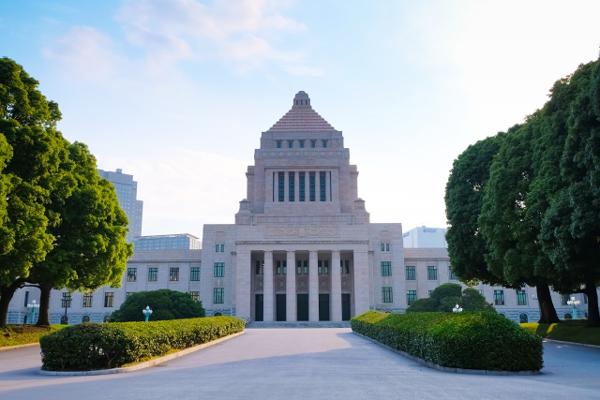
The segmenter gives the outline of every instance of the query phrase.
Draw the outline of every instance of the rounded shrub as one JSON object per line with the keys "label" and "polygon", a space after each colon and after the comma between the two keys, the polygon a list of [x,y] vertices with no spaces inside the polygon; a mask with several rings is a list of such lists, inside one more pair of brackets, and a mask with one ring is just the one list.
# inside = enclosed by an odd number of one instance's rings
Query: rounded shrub
{"label": "rounded shrub", "polygon": [[129,295],[119,309],[112,313],[110,320],[114,322],[143,321],[144,317],[142,310],[149,305],[153,312],[150,319],[154,321],[200,317],[205,317],[205,312],[201,303],[194,300],[190,294],[166,289],[151,291],[136,292]]}

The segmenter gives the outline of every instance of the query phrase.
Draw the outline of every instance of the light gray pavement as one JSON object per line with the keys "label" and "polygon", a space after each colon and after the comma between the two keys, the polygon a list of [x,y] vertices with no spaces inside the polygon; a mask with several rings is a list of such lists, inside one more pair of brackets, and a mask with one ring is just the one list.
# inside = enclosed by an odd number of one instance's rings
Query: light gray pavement
{"label": "light gray pavement", "polygon": [[38,347],[0,353],[0,399],[4,400],[137,399],[143,400],[164,399],[186,400],[191,399],[303,399],[480,399],[600,399],[600,350],[568,345],[545,343],[545,373],[534,376],[493,376],[465,375],[442,372],[430,369],[354,335],[346,328],[308,328],[300,329],[289,328],[285,329],[248,329],[244,335],[215,346],[147,370],[127,374],[79,377],[49,377],[36,374],[40,364]]}

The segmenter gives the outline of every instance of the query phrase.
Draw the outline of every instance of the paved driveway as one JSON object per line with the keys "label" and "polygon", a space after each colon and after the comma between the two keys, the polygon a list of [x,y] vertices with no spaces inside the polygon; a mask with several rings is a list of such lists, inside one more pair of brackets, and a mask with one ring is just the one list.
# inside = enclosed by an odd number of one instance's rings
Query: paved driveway
{"label": "paved driveway", "polygon": [[318,329],[289,329],[248,329],[246,334],[232,340],[157,367],[135,373],[92,377],[48,377],[38,375],[39,359],[36,348],[0,353],[0,399],[13,400],[126,399],[172,399],[176,400],[201,399],[380,399],[563,399],[600,399],[600,350],[545,343],[545,373],[537,376],[493,376],[463,375],[441,372],[427,368],[354,335],[346,328]]}

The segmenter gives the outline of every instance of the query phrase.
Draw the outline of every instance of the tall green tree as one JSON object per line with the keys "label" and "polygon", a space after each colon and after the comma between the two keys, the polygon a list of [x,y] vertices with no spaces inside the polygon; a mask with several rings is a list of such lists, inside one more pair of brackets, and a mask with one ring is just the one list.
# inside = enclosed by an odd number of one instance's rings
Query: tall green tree
{"label": "tall green tree", "polygon": [[529,118],[525,124],[510,129],[490,167],[490,177],[485,189],[482,207],[478,222],[488,250],[485,256],[488,268],[495,276],[501,276],[507,286],[517,288],[527,285],[535,286],[540,310],[540,323],[558,322],[558,317],[552,301],[549,285],[554,277],[552,263],[545,253],[538,239],[540,228],[540,218],[530,210],[529,199],[530,188],[535,175],[533,167],[533,146],[538,134],[541,117],[539,113]]}
{"label": "tall green tree", "polygon": [[449,227],[446,236],[450,260],[453,270],[462,281],[479,281],[490,284],[504,284],[502,277],[495,274],[488,270],[484,256],[487,251],[485,241],[481,234],[478,219],[482,206],[484,190],[489,178],[489,171],[493,158],[499,150],[504,134],[498,135],[481,140],[470,146],[454,161],[445,192],[446,213]]}
{"label": "tall green tree", "polygon": [[6,159],[6,165],[2,172],[3,178],[6,183],[6,213],[1,215],[0,288],[0,327],[5,325],[9,303],[15,291],[24,284],[33,265],[43,259],[52,246],[53,237],[46,229],[51,222],[44,209],[50,195],[55,188],[54,182],[66,157],[66,149],[62,145],[61,136],[55,129],[56,122],[61,118],[56,104],[46,99],[37,88],[38,82],[27,74],[21,66],[7,58],[0,58],[0,132],[10,147],[13,156]]}

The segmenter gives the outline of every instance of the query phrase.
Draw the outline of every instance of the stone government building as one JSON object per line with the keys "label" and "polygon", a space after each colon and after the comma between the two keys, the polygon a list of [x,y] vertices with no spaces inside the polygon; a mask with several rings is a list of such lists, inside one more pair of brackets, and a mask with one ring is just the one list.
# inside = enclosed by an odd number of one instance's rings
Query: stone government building
{"label": "stone government building", "polygon": [[[436,287],[445,282],[458,282],[452,273],[442,232],[436,232],[429,241],[426,234],[437,230],[429,228],[418,228],[403,234],[401,223],[371,223],[364,201],[358,197],[357,183],[358,169],[350,161],[349,149],[345,147],[342,132],[335,129],[312,108],[309,96],[301,91],[294,97],[291,109],[268,130],[262,133],[259,148],[255,150],[255,164],[247,168],[247,196],[241,202],[233,224],[204,225],[201,246],[198,238],[190,234],[143,236],[133,239],[136,249],[134,256],[130,259],[120,288],[103,287],[93,292],[71,294],[65,290],[52,290],[50,320],[57,324],[65,313],[65,299],[73,297],[66,311],[69,323],[105,320],[131,292],[164,288],[188,292],[196,299],[201,300],[208,313],[232,314],[248,320],[261,321],[344,321],[371,308],[402,312],[416,299],[426,297]],[[537,320],[539,313],[534,289],[528,287],[518,290],[480,285],[479,290],[498,310],[515,321]],[[26,305],[38,296],[37,289],[25,288],[18,291],[10,305],[9,323],[18,323],[37,318]],[[554,302],[561,317],[571,312],[564,297],[554,292]],[[404,241],[411,246],[422,244],[426,247],[405,247]],[[584,297],[578,295],[584,307]]]}

